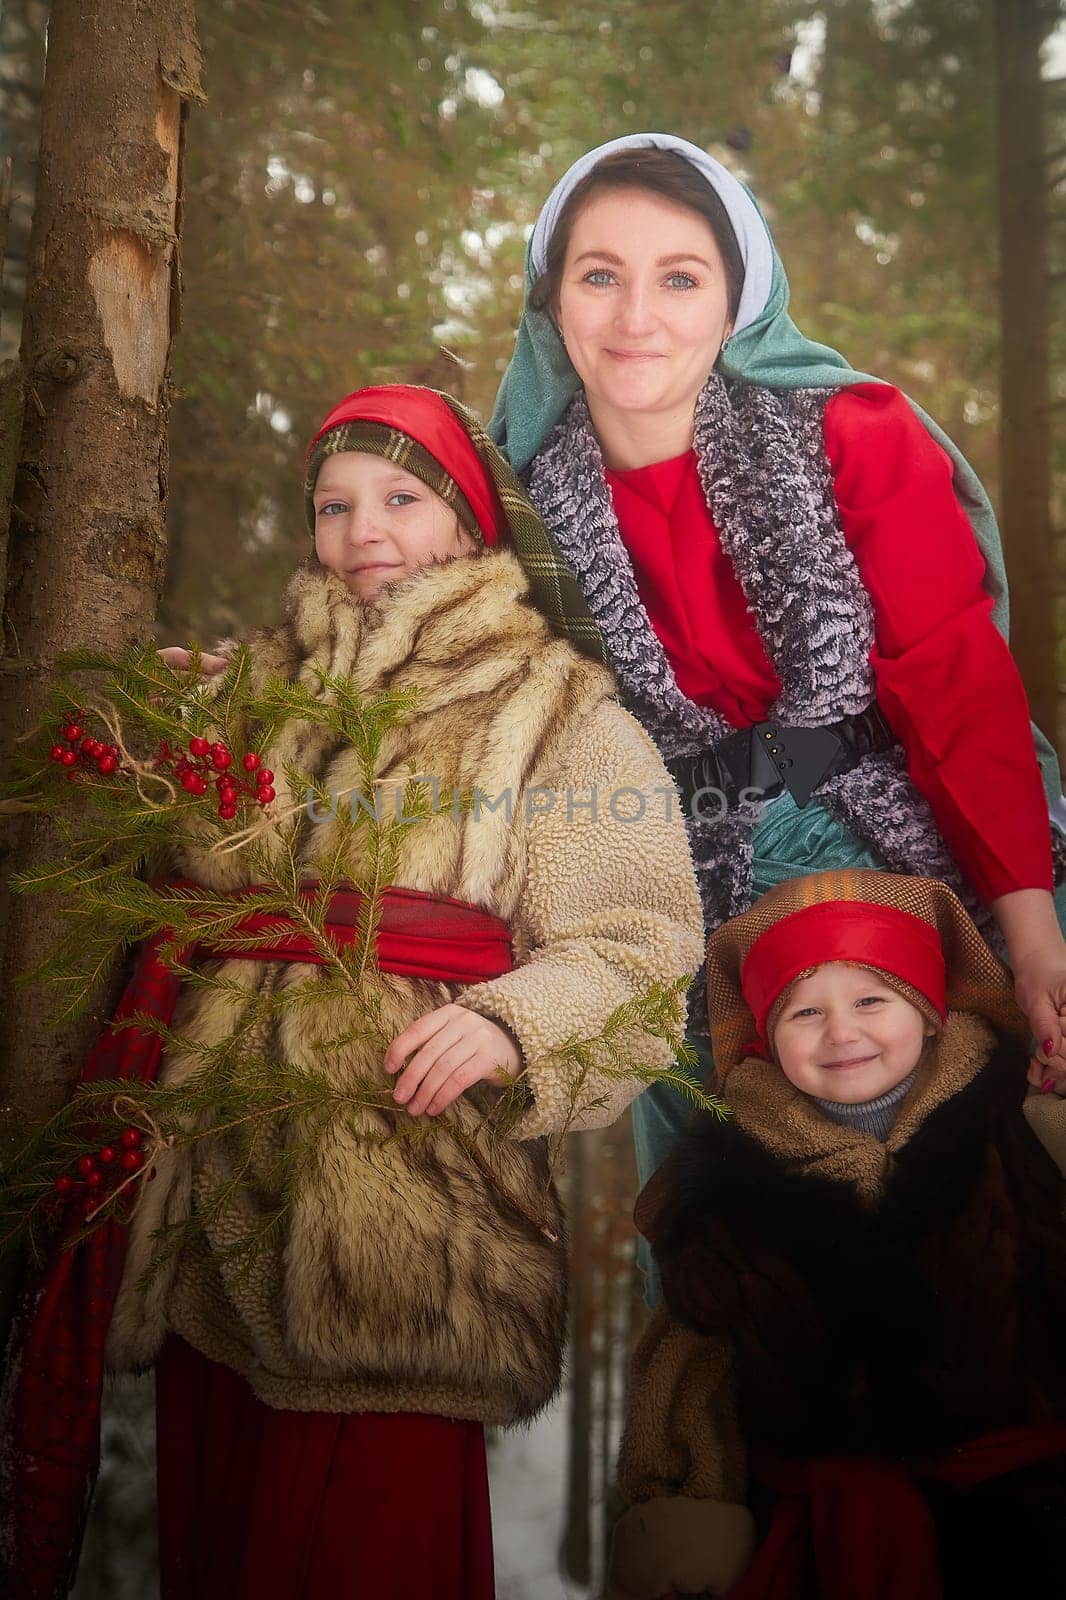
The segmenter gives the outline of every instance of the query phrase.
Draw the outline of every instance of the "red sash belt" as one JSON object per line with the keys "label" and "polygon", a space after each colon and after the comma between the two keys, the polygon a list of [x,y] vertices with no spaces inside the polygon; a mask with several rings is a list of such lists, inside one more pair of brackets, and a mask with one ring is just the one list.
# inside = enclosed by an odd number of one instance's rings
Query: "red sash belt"
{"label": "red sash belt", "polygon": [[919,1485],[926,1480],[968,1490],[1025,1466],[1066,1459],[1066,1425],[1003,1429],[936,1455],[902,1462],[870,1457],[824,1457],[803,1461],[767,1456],[752,1460],[752,1477],[778,1495],[767,1534],[743,1577],[730,1591],[728,1600],[792,1600],[804,1594],[808,1552],[813,1553],[817,1592],[821,1600],[943,1600],[934,1518]]}
{"label": "red sash belt", "polygon": [[[6,1456],[0,1511],[0,1591],[7,1600],[65,1600],[99,1463],[99,1430],[105,1342],[126,1256],[126,1226],[112,1219],[100,1225],[78,1249],[62,1248],[82,1220],[74,1215],[59,1229],[50,1261],[21,1296],[9,1349],[8,1375],[0,1412],[0,1457]],[[381,893],[374,962],[381,972],[467,985],[500,976],[513,968],[510,929],[504,921],[469,903],[405,888],[388,888]],[[242,937],[264,934],[263,944],[237,951],[211,943],[209,936],[180,954],[185,965],[196,957],[323,963],[323,958],[285,914],[251,911],[234,930]],[[157,1035],[140,1028],[117,1029],[112,1025],[97,1039],[80,1077],[81,1084],[118,1078],[153,1083],[159,1068],[163,1044]],[[163,935],[143,944],[132,976],[116,1008],[114,1022],[139,1013],[170,1023],[182,982],[160,959]],[[343,888],[332,895],[325,932],[339,947],[356,942],[362,895]],[[172,880],[164,886],[174,889],[199,887],[184,880]],[[266,890],[249,889],[237,894],[251,897]],[[309,884],[304,892],[313,900],[317,888]]]}
{"label": "red sash belt", "polygon": [[[376,966],[380,971],[444,982],[475,983],[497,977],[513,969],[511,934],[508,923],[470,903],[406,888],[390,887],[381,892],[376,938]],[[323,959],[308,936],[297,931],[287,914],[251,911],[232,932],[243,939],[261,933],[266,936],[262,945],[238,950],[205,942],[198,947],[199,954],[234,959],[273,960],[322,964]],[[355,944],[364,896],[357,891],[341,887],[332,894],[326,926],[330,938],[340,947]],[[317,889],[310,884],[301,892],[310,901],[317,899]],[[237,892],[236,897],[253,897],[264,890],[252,889]],[[182,880],[174,880],[173,888],[197,887]]]}

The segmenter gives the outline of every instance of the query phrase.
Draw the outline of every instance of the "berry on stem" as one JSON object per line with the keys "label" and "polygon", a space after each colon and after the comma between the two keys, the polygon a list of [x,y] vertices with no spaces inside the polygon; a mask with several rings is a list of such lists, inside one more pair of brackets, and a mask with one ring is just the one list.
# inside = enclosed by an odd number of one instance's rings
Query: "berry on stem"
{"label": "berry on stem", "polygon": [[122,1130],[119,1140],[120,1145],[125,1149],[138,1148],[142,1142],[142,1135],[139,1129],[132,1127],[128,1127]]}
{"label": "berry on stem", "polygon": [[188,747],[191,753],[198,757],[202,757],[208,754],[210,747],[209,741],[205,738],[201,736],[194,736],[189,741]]}

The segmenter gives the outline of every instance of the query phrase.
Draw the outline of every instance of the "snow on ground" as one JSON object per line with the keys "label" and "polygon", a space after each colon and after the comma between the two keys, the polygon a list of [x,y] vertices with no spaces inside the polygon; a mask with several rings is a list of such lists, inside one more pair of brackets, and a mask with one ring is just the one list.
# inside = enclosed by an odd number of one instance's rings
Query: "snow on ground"
{"label": "snow on ground", "polygon": [[496,1570],[497,1600],[588,1600],[591,1590],[561,1577],[558,1556],[565,1506],[568,1396],[565,1392],[530,1428],[494,1433],[489,1442],[488,1456]]}
{"label": "snow on ground", "polygon": [[[562,1578],[558,1566],[565,1514],[568,1393],[565,1389],[555,1402],[530,1428],[493,1432],[487,1440],[498,1600],[591,1600],[593,1590]],[[155,1573],[153,1383],[150,1378],[111,1380],[105,1401],[102,1471],[73,1600],[153,1600],[159,1595]]]}

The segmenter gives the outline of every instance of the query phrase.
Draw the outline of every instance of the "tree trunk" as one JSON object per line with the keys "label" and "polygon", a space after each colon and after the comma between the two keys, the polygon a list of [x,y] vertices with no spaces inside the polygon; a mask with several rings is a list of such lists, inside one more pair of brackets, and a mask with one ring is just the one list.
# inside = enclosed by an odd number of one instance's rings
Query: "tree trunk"
{"label": "tree trunk", "polygon": [[1045,0],[997,0],[997,127],[999,154],[1001,353],[1001,517],[1012,610],[1012,648],[1023,677],[1034,719],[1053,740],[1057,731],[1055,575],[1050,516],[1050,442],[1048,364],[1047,219],[1040,50],[1059,9]]}
{"label": "tree trunk", "polygon": [[5,0],[0,7],[0,149],[12,168],[9,221],[4,253],[3,292],[0,296],[3,324],[0,330],[0,362],[17,355],[37,166],[37,156],[40,140],[40,113],[48,11],[47,0]]}
{"label": "tree trunk", "polygon": [[[31,237],[21,356],[27,394],[10,544],[3,657],[0,661],[0,762],[7,769],[19,734],[39,718],[55,656],[64,649],[97,646],[120,651],[150,635],[163,575],[169,364],[179,302],[177,243],[180,230],[182,129],[185,102],[201,98],[193,0],[54,0],[49,29],[36,209]],[[0,1095],[13,1128],[51,1112],[67,1095],[100,1012],[56,1033],[48,1032],[49,996],[11,988],[12,980],[37,961],[57,936],[58,920],[52,906],[15,898],[8,903],[0,978],[6,1002],[0,1028]],[[23,869],[41,860],[50,848],[48,825],[36,819],[6,826],[6,867]]]}

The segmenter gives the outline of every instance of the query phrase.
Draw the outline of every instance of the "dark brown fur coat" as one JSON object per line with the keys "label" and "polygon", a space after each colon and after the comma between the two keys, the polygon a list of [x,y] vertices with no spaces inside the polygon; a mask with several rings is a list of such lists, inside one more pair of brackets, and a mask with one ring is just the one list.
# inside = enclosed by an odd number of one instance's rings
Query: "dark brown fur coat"
{"label": "dark brown fur coat", "polygon": [[[666,1301],[672,1313],[694,1330],[733,1341],[740,1420],[749,1444],[800,1456],[941,1449],[997,1428],[1066,1420],[1066,1393],[1056,1331],[1066,1327],[1066,1252],[1060,1176],[1021,1115],[1027,1060],[1015,1044],[983,1045],[984,1023],[957,1016],[936,1047],[935,1071],[955,1082],[952,1094],[930,1107],[901,1143],[891,1142],[876,1194],[844,1179],[850,1154],[858,1177],[859,1147],[877,1143],[830,1123],[837,1161],[812,1141],[788,1155],[765,1138],[772,1109],[753,1119],[747,1101],[725,1125],[700,1117],[676,1153],[667,1200],[653,1223]],[[797,1100],[793,1116],[809,1111],[816,1134],[818,1110]],[[765,1078],[776,1069],[751,1064],[750,1078]]]}
{"label": "dark brown fur coat", "polygon": [[748,1449],[761,1447],[796,1456],[936,1450],[1003,1426],[1066,1420],[1060,1332],[1066,1324],[1066,1261],[1062,1176],[1022,1116],[1026,1059],[974,1014],[954,1013],[928,1053],[886,1142],[832,1122],[765,1060],[743,1060],[726,1078],[731,1119],[700,1118],[641,1194],[636,1221],[653,1241],[667,1301],[655,1314],[635,1354],[617,1481],[631,1505],[615,1528],[609,1600],[649,1600],[667,1589],[726,1594],[745,1572],[757,1542],[754,1520],[746,1506]]}

